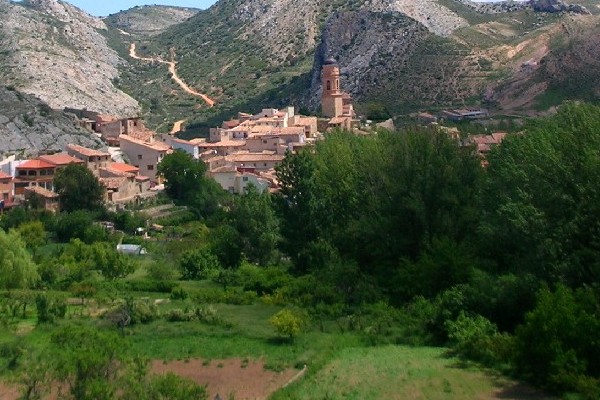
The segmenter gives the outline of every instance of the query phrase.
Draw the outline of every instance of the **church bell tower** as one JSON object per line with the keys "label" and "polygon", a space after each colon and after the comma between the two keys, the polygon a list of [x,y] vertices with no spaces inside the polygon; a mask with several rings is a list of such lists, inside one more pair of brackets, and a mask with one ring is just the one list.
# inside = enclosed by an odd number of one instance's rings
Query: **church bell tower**
{"label": "church bell tower", "polygon": [[323,91],[322,94],[322,114],[327,117],[332,118],[343,115],[343,93],[340,86],[340,70],[336,60],[330,57],[331,58],[326,59],[323,65],[321,74]]}

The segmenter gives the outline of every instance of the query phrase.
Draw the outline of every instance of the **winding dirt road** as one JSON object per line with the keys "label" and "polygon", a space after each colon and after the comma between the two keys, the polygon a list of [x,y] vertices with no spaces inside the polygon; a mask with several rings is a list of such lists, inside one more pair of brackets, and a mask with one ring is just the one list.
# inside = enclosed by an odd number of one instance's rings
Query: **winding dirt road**
{"label": "winding dirt road", "polygon": [[171,134],[174,134],[181,131],[182,129],[182,127],[183,123],[187,120],[180,120],[175,122],[171,131]]}
{"label": "winding dirt road", "polygon": [[140,60],[153,62],[157,62],[168,65],[168,69],[172,76],[172,78],[183,90],[189,94],[202,98],[210,107],[214,106],[215,101],[210,98],[206,95],[198,92],[189,87],[177,74],[176,67],[176,62],[163,60],[157,57],[155,58],[139,57],[136,52],[136,43],[131,43],[129,54],[132,58]]}

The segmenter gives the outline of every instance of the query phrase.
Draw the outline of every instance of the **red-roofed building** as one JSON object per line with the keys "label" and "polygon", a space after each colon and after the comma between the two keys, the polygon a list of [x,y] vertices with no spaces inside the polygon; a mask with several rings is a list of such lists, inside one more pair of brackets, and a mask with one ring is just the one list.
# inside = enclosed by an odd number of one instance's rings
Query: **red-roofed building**
{"label": "red-roofed building", "polygon": [[83,161],[86,165],[96,176],[101,168],[106,168],[112,161],[111,155],[109,153],[73,144],[69,144],[66,149],[68,154],[79,159]]}
{"label": "red-roofed building", "polygon": [[70,164],[83,164],[84,162],[77,158],[71,156],[65,153],[57,153],[59,154],[47,155],[39,156],[38,159],[54,165],[58,168],[64,167]]}
{"label": "red-roofed building", "polygon": [[112,162],[114,163],[109,164],[108,169],[110,169],[122,172],[129,173],[136,175],[140,174],[139,173],[139,168],[125,163]]}
{"label": "red-roofed building", "polygon": [[56,166],[48,162],[38,159],[25,161],[16,167],[16,176],[14,180],[15,191],[15,195],[24,195],[26,187],[38,186],[48,190],[53,190],[53,182]]}
{"label": "red-roofed building", "polygon": [[59,211],[59,195],[56,193],[46,189],[40,186],[32,186],[30,187],[24,188],[24,195],[25,199],[29,202],[36,202],[38,207],[40,206],[48,211],[57,212]]}

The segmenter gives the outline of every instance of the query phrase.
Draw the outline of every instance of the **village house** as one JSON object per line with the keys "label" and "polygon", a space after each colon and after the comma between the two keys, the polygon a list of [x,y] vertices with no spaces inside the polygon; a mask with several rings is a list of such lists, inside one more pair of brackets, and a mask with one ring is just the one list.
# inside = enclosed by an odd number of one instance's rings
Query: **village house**
{"label": "village house", "polygon": [[102,168],[106,168],[113,161],[110,154],[102,151],[91,149],[81,146],[73,144],[69,144],[66,149],[67,153],[71,156],[83,161],[87,167],[89,169],[96,175],[98,175],[98,171]]}
{"label": "village house", "polygon": [[236,167],[230,166],[224,166],[209,171],[209,175],[225,190],[231,193],[240,195],[246,193],[251,185],[255,187],[259,193],[262,193],[271,186],[270,180],[265,179],[254,173],[248,172],[240,172]]}
{"label": "village house", "polygon": [[36,204],[36,207],[43,208],[46,210],[53,212],[57,212],[60,211],[59,196],[58,194],[52,191],[46,189],[40,186],[32,186],[24,188],[23,193],[24,199],[28,202],[32,204]]}
{"label": "village house", "polygon": [[53,184],[55,169],[55,165],[48,162],[37,159],[32,160],[27,160],[17,165],[15,174],[16,174],[14,181],[15,192],[15,196],[24,196],[26,188],[35,186],[44,188],[50,191],[53,190]]}
{"label": "village house", "polygon": [[496,132],[491,134],[487,134],[473,135],[469,136],[468,143],[475,145],[477,154],[484,157],[490,152],[492,148],[500,144],[508,134],[505,132]]}
{"label": "village house", "polygon": [[130,163],[138,168],[141,175],[146,176],[153,182],[157,183],[161,183],[161,179],[157,173],[157,166],[164,156],[172,152],[171,147],[151,137],[146,141],[138,139],[128,135],[122,135],[119,137],[121,150],[128,159]]}
{"label": "village house", "polygon": [[0,210],[11,206],[14,200],[14,186],[13,177],[7,174],[0,170],[0,199],[1,205]]}
{"label": "village house", "polygon": [[104,201],[115,204],[119,204],[137,202],[142,199],[156,194],[150,191],[150,179],[144,176],[138,175],[132,172],[127,172],[122,170],[120,165],[116,169],[112,168],[101,168],[99,171],[99,182],[106,188]]}

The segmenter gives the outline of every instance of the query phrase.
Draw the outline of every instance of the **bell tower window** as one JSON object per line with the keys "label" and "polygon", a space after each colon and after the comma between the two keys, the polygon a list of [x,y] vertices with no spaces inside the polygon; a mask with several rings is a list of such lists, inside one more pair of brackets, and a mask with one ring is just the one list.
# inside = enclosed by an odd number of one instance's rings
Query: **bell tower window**
{"label": "bell tower window", "polygon": [[326,86],[327,86],[327,90],[330,91],[331,89],[331,81],[328,80]]}

